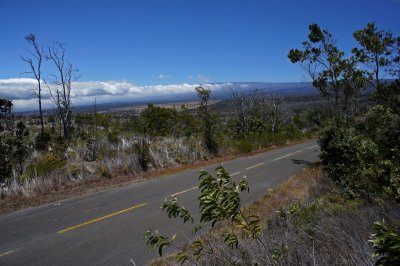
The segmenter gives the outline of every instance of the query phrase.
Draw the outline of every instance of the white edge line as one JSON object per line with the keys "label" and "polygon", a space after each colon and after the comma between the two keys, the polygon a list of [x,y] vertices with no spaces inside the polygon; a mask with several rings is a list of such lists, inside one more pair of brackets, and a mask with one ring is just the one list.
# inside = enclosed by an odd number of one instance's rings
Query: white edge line
{"label": "white edge line", "polygon": [[170,196],[174,197],[181,194],[188,192],[197,188],[199,187],[196,186],[194,187],[193,187],[183,191],[175,193],[171,195]]}
{"label": "white edge line", "polygon": [[264,164],[265,163],[261,163],[245,168],[245,170],[247,170],[260,166]]}
{"label": "white edge line", "polygon": [[21,249],[22,248],[16,248],[18,249],[11,250],[1,253],[0,252],[0,257],[2,257],[13,253]]}
{"label": "white edge line", "polygon": [[300,152],[304,150],[302,149],[297,151],[286,155],[278,158],[276,158],[272,161],[276,161],[290,156]]}
{"label": "white edge line", "polygon": [[306,149],[312,149],[318,147],[318,145],[314,145],[316,146],[309,147]]}

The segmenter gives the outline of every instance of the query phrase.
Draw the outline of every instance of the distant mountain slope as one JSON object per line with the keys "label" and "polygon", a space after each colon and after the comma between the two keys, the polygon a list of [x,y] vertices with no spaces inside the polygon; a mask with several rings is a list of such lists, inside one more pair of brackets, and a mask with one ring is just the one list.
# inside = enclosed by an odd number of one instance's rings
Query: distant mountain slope
{"label": "distant mountain slope", "polygon": [[237,90],[235,89],[250,90],[257,90],[261,92],[272,91],[281,95],[285,96],[294,95],[317,94],[316,90],[313,86],[311,82],[287,82],[283,83],[267,82],[226,82],[224,83],[214,83],[210,84],[212,88],[216,88],[215,89],[212,96],[219,98],[219,97],[224,98],[230,97],[230,89]]}
{"label": "distant mountain slope", "polygon": [[[285,96],[316,95],[317,92],[310,82],[302,82],[304,83],[296,82],[278,83],[270,82],[221,82],[217,83],[210,83],[202,85],[209,88],[212,90],[211,99],[218,100],[229,99],[231,96],[231,90],[238,90],[249,91],[256,90],[262,93],[263,92],[272,91],[280,95]],[[99,111],[104,111],[116,108],[120,108],[132,106],[143,105],[150,103],[156,103],[154,104],[173,102],[179,102],[196,101],[197,99],[194,88],[192,92],[180,92],[140,97],[135,98],[127,97],[126,100],[113,100],[110,98],[109,102],[104,102],[98,101],[97,107]],[[82,111],[80,112],[88,111],[93,109],[93,104],[87,105],[88,104],[82,105],[75,104],[73,106],[75,111]],[[20,113],[31,114],[36,112],[36,109],[31,110],[27,109]]]}

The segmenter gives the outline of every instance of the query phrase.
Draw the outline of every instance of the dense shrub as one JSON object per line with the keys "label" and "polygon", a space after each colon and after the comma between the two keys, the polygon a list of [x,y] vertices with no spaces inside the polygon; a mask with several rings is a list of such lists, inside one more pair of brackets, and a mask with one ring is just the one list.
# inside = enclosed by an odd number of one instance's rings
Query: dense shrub
{"label": "dense shrub", "polygon": [[378,105],[371,108],[367,114],[364,122],[360,125],[361,129],[361,133],[372,139],[378,146],[380,152],[385,159],[393,159],[399,162],[400,128],[400,116],[396,114],[389,108],[381,105]]}
{"label": "dense shrub", "polygon": [[326,170],[331,177],[341,188],[347,192],[349,196],[356,196],[360,193],[368,193],[373,192],[378,189],[376,181],[376,164],[380,159],[377,145],[369,139],[363,137],[357,134],[354,128],[338,127],[336,122],[327,126],[321,133],[319,140],[321,151],[320,157],[324,165]]}

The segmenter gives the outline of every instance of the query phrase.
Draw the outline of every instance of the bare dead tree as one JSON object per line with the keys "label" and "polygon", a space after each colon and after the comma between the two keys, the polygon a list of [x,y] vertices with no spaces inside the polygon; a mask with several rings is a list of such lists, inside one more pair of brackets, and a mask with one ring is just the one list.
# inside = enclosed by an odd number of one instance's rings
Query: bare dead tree
{"label": "bare dead tree", "polygon": [[48,53],[46,58],[53,63],[56,69],[56,74],[53,74],[51,82],[54,86],[52,88],[46,83],[49,87],[50,94],[56,107],[58,115],[62,124],[63,128],[64,137],[69,139],[70,135],[70,131],[72,127],[72,115],[71,94],[72,82],[77,80],[76,72],[77,74],[78,70],[73,67],[73,65],[65,60],[65,54],[66,50],[64,44],[60,42],[55,42],[52,46],[48,48]]}
{"label": "bare dead tree", "polygon": [[89,140],[89,149],[91,152],[91,159],[92,161],[96,161],[97,155],[97,102],[95,97],[94,106],[93,121],[92,132],[92,136]]}
{"label": "bare dead tree", "polygon": [[238,136],[240,139],[244,138],[247,126],[245,112],[245,101],[246,95],[242,90],[230,88],[229,89],[231,92],[231,98],[233,101],[234,108],[235,108],[237,128],[237,132]]}
{"label": "bare dead tree", "polygon": [[43,137],[44,131],[44,124],[42,108],[42,81],[41,77],[42,73],[41,66],[42,68],[42,62],[44,58],[44,52],[43,47],[38,44],[35,34],[30,33],[24,37],[27,42],[33,47],[33,51],[29,51],[30,55],[29,57],[21,56],[21,59],[29,65],[30,71],[25,72],[33,75],[37,82],[37,90],[33,93],[38,97],[39,112],[41,128],[41,134]]}
{"label": "bare dead tree", "polygon": [[239,138],[242,139],[251,131],[251,122],[255,115],[256,111],[258,107],[258,98],[256,90],[248,91],[238,88],[232,89],[234,88],[228,88],[231,92],[231,97],[234,106],[237,125],[237,133]]}
{"label": "bare dead tree", "polygon": [[263,110],[263,121],[266,122],[268,121],[270,124],[271,130],[273,134],[275,134],[279,119],[279,117],[281,110],[281,105],[283,102],[283,98],[276,93],[272,91],[268,91],[264,96],[262,100]]}

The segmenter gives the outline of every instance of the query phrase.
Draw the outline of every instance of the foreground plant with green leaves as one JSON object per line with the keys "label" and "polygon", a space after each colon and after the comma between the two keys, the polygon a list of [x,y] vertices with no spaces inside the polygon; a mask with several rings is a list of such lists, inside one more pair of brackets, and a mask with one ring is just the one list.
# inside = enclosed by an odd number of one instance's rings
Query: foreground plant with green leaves
{"label": "foreground plant with green leaves", "polygon": [[384,221],[381,222],[375,222],[374,225],[375,233],[371,234],[371,238],[370,242],[373,243],[374,250],[373,257],[379,257],[375,264],[376,265],[397,265],[400,261],[400,234],[394,230],[390,230],[386,225]]}
{"label": "foreground plant with green leaves", "polygon": [[[169,217],[178,218],[182,219],[184,223],[189,222],[193,223],[192,233],[195,235],[205,226],[209,224],[213,227],[220,223],[229,222],[240,231],[236,232],[228,228],[223,232],[222,237],[226,245],[232,248],[237,248],[239,243],[237,233],[243,234],[256,240],[261,247],[266,249],[266,246],[260,237],[262,230],[258,216],[245,214],[241,209],[241,200],[240,193],[244,191],[249,191],[248,181],[245,176],[238,184],[233,182],[228,172],[221,166],[215,169],[216,175],[214,176],[205,171],[201,171],[199,178],[201,183],[199,185],[200,193],[199,197],[200,215],[199,223],[195,223],[194,218],[188,210],[179,204],[176,197],[165,201],[162,207],[163,211],[166,211]],[[202,258],[204,254],[213,252],[211,245],[205,245],[206,240],[200,239],[193,242],[188,250],[175,245],[176,234],[171,237],[162,236],[157,231],[148,230],[145,235],[148,246],[153,249],[158,249],[159,256],[163,256],[163,250],[168,247],[173,247],[178,251],[175,258],[178,262],[183,263],[188,260],[192,262],[199,262]]]}

